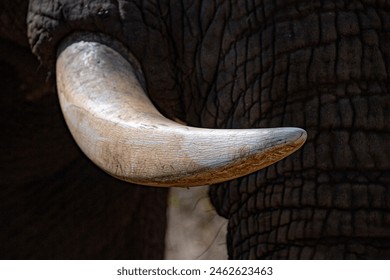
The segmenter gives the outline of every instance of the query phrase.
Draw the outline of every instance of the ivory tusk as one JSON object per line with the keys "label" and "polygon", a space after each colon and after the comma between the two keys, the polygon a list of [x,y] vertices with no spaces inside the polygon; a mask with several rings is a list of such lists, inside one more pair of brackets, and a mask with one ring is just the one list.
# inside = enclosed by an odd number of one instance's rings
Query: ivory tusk
{"label": "ivory tusk", "polygon": [[57,60],[57,85],[61,107],[67,124],[75,140],[84,153],[97,165],[112,176],[133,183],[154,186],[196,186],[213,184],[233,179],[259,170],[289,155],[302,146],[306,139],[306,131],[297,128],[247,129],[209,129],[190,127],[171,121],[160,114],[148,98],[138,78],[141,74],[128,60],[111,48],[101,43],[79,41],[68,46],[60,54]]}

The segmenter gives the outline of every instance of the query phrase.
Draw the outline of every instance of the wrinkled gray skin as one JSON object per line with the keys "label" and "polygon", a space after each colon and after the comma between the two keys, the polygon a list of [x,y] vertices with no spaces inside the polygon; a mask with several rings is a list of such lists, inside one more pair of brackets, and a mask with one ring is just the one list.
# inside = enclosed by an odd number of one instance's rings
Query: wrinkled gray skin
{"label": "wrinkled gray skin", "polygon": [[[0,156],[5,165],[1,191],[0,222],[5,229],[0,234],[1,257],[28,258],[162,258],[165,221],[166,190],[128,186],[104,175],[83,158],[68,134],[60,116],[50,81],[45,83],[44,74],[35,71],[37,64],[25,48],[29,47],[53,76],[57,48],[61,40],[75,32],[83,31],[107,34],[124,45],[140,60],[145,76],[149,95],[159,109],[168,117],[181,119],[193,126],[224,128],[295,126],[307,129],[308,139],[303,149],[279,163],[252,175],[210,188],[211,199],[219,214],[229,219],[227,243],[230,258],[337,259],[365,259],[390,258],[390,104],[389,87],[390,51],[390,4],[384,1],[286,1],[167,1],[111,1],[31,0],[27,11],[27,3],[6,2],[2,17],[1,37],[19,47],[29,61],[23,63],[10,55],[2,55],[3,73],[14,83],[5,83],[10,89],[3,94],[1,122],[7,127],[6,142],[16,148],[12,155],[3,150]],[[11,68],[18,73],[19,81],[35,91],[22,90],[7,72]],[[12,32],[8,30],[10,19],[20,19]],[[10,123],[9,115],[20,117]],[[43,80],[31,79],[31,75],[38,75]],[[8,47],[7,51],[17,52],[16,47]],[[27,28],[22,22],[27,17]],[[32,112],[42,113],[37,118]]]}

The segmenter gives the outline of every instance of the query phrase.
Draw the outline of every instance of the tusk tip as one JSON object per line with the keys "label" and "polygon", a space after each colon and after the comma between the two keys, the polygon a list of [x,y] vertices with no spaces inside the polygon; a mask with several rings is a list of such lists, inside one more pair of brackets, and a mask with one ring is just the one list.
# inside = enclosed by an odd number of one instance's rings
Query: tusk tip
{"label": "tusk tip", "polygon": [[305,142],[307,138],[307,133],[304,129],[292,127],[287,127],[289,128],[282,128],[282,132],[283,130],[285,133],[285,137],[287,142],[291,143],[291,145],[295,146],[298,148],[302,146]]}

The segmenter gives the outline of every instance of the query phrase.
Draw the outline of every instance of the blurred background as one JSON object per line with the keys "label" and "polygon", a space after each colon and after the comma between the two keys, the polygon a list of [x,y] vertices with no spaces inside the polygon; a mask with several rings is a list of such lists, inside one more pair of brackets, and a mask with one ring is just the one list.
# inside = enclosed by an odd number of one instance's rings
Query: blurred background
{"label": "blurred background", "polygon": [[226,244],[226,234],[227,220],[219,216],[215,211],[208,197],[208,186],[187,189],[185,188],[170,188],[168,215],[168,228],[166,238],[166,249],[165,258],[170,260],[179,259],[195,259],[199,260],[206,259],[227,259]]}

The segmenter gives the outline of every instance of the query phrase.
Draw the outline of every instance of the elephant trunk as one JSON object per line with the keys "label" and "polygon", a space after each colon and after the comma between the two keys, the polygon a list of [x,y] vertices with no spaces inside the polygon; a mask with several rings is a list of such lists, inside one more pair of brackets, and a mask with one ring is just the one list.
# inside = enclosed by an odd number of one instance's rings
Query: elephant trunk
{"label": "elephant trunk", "polygon": [[159,113],[147,96],[140,67],[135,58],[127,53],[127,59],[114,49],[100,42],[76,39],[64,44],[57,60],[57,87],[62,110],[71,133],[81,149],[94,163],[113,176],[123,180],[138,184],[156,186],[194,186],[218,183],[252,173],[281,159],[292,153],[303,145],[307,135],[304,130],[295,128],[251,129],[232,130],[195,128],[182,125],[167,119]]}

